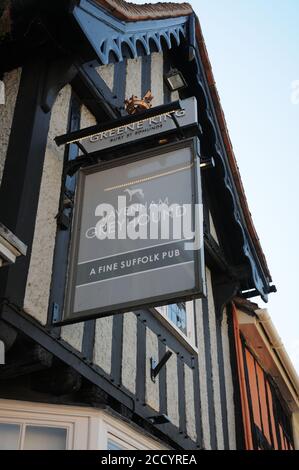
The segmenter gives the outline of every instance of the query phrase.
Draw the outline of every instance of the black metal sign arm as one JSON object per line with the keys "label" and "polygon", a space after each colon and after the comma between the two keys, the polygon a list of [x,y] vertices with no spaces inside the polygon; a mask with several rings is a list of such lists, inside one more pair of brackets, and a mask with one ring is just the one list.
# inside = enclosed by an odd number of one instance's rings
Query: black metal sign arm
{"label": "black metal sign arm", "polygon": [[58,146],[65,145],[69,143],[76,143],[80,140],[91,135],[99,133],[104,132],[110,129],[120,127],[140,121],[148,119],[163,114],[171,113],[172,114],[176,111],[182,110],[181,103],[179,100],[170,104],[158,106],[137,114],[125,116],[115,120],[107,122],[106,123],[90,127],[84,129],[59,136],[55,137],[55,141]]}
{"label": "black metal sign arm", "polygon": [[152,357],[151,360],[151,378],[154,383],[157,376],[165,365],[168,360],[169,360],[173,353],[171,351],[167,351],[158,364],[157,363]]}

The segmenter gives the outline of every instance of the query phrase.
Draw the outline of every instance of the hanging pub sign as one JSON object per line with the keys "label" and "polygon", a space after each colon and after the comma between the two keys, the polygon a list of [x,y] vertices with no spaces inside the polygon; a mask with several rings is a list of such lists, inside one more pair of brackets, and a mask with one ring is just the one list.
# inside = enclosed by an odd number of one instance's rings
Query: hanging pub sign
{"label": "hanging pub sign", "polygon": [[[197,138],[189,138],[161,147],[155,148],[124,158],[83,168],[79,172],[75,205],[67,294],[62,323],[70,323],[151,306],[156,306],[204,296],[203,228],[200,177],[199,143]],[[104,137],[98,139],[97,144],[103,141]]]}

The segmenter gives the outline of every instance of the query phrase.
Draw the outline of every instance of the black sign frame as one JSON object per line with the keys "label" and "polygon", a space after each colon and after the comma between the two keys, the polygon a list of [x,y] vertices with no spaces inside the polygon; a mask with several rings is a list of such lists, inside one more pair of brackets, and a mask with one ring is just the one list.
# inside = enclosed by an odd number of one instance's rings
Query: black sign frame
{"label": "black sign frame", "polygon": [[[77,312],[73,312],[72,308],[76,286],[74,280],[76,273],[76,267],[79,245],[79,241],[80,223],[82,215],[82,205],[84,182],[85,176],[89,174],[98,172],[148,158],[166,153],[175,150],[189,148],[192,156],[193,165],[190,170],[192,175],[192,202],[193,208],[192,212],[193,224],[195,224],[195,206],[202,203],[200,164],[200,143],[197,137],[193,137],[158,147],[151,148],[125,157],[120,157],[114,160],[84,167],[80,169],[76,193],[70,253],[69,260],[67,286],[62,319],[53,323],[57,326],[76,323],[93,319],[109,316],[143,308],[152,308],[184,301],[189,301],[206,296],[204,249],[203,244],[200,250],[194,250],[194,273],[195,285],[193,289],[161,295],[149,297],[142,299],[120,303],[109,306],[109,308],[101,307]],[[203,231],[203,226],[199,229]]]}

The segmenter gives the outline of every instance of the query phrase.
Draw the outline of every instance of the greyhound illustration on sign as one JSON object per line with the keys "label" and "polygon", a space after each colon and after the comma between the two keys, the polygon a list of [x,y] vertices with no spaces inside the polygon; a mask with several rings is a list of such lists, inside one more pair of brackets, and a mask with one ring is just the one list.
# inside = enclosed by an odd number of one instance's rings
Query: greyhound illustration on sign
{"label": "greyhound illustration on sign", "polygon": [[124,192],[127,192],[129,196],[129,200],[131,203],[133,196],[139,194],[144,200],[144,193],[142,188],[132,189],[127,188],[127,189],[124,190]]}

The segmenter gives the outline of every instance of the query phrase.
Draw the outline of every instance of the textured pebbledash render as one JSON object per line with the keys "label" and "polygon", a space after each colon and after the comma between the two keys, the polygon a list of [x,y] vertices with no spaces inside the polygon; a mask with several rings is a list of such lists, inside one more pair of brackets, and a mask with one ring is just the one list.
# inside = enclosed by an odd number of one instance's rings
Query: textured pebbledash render
{"label": "textured pebbledash render", "polygon": [[67,128],[69,108],[71,93],[71,88],[68,84],[60,92],[54,104],[52,111],[41,184],[35,229],[24,303],[24,309],[37,320],[44,325],[46,325],[52,272],[53,257],[55,244],[57,226],[56,217],[58,211],[61,185],[61,181],[63,166],[64,148],[56,146],[53,138],[66,132]]}
{"label": "textured pebbledash render", "polygon": [[153,106],[157,106],[162,105],[164,101],[163,84],[163,53],[156,52],[151,54],[151,89],[153,97],[153,103],[152,101]]}
{"label": "textured pebbledash render", "polygon": [[179,415],[178,378],[177,358],[177,354],[169,348],[166,350],[172,351],[172,355],[166,364],[166,377],[167,385],[166,383],[167,393],[167,414],[171,422],[178,427],[179,425]]}
{"label": "textured pebbledash render", "polygon": [[122,366],[122,383],[131,393],[135,394],[136,390],[136,378],[137,356],[137,320],[136,315],[132,312],[124,314],[123,333],[123,343]]}
{"label": "textured pebbledash render", "polygon": [[110,89],[111,90],[113,90],[114,82],[114,64],[110,64],[106,65],[103,65],[96,68],[97,73],[98,73],[105,82],[106,84]]}
{"label": "textured pebbledash render", "polygon": [[111,367],[112,345],[112,336],[113,320],[113,316],[101,318],[96,320],[95,342],[94,347],[94,363],[103,369],[107,374],[111,374]]}
{"label": "textured pebbledash render", "polygon": [[209,402],[207,386],[207,370],[205,354],[205,342],[206,340],[203,321],[203,315],[202,300],[198,298],[195,303],[196,326],[198,355],[199,379],[200,389],[198,392],[200,395],[200,402],[203,404],[201,408],[202,429],[203,439],[203,447],[208,450],[211,448],[210,435],[209,410]]}
{"label": "textured pebbledash render", "polygon": [[[195,409],[194,392],[194,388],[193,371],[188,365],[184,364],[185,388],[185,392],[186,414],[186,420],[187,434],[195,441],[197,440],[196,421]],[[195,393],[199,393],[198,389]]]}
{"label": "textured pebbledash render", "polygon": [[88,109],[85,105],[82,105],[81,108],[80,125],[80,129],[84,129],[84,128],[92,126],[97,124],[96,118],[94,116]]}
{"label": "textured pebbledash render", "polygon": [[5,93],[5,104],[0,104],[0,184],[1,184],[3,173],[11,130],[16,102],[20,83],[22,69],[19,68],[4,74],[4,80],[3,78]]}
{"label": "textured pebbledash render", "polygon": [[211,275],[211,271],[207,268],[206,269],[207,288],[208,294],[208,299],[209,319],[210,329],[211,349],[212,371],[212,377],[214,393],[214,399],[215,417],[216,423],[217,443],[217,447],[220,451],[224,448],[223,429],[223,422],[221,404],[220,384],[219,379],[219,370],[217,349],[216,324],[216,318],[213,294],[212,285]]}
{"label": "textured pebbledash render", "polygon": [[62,327],[61,330],[61,338],[65,341],[75,349],[79,351],[83,350],[82,349],[83,333],[84,329],[83,327],[83,323],[78,323],[80,324],[67,325]]}
{"label": "textured pebbledash render", "polygon": [[141,74],[142,60],[140,57],[135,59],[127,59],[126,76],[126,87],[125,94],[126,98],[130,98],[132,95],[136,95],[137,97],[141,97]]}
{"label": "textured pebbledash render", "polygon": [[228,318],[227,309],[225,308],[223,313],[223,317],[221,327],[222,341],[223,345],[224,365],[225,380],[226,390],[226,403],[228,423],[229,442],[229,446],[230,450],[236,450],[236,437],[235,418],[234,395],[234,389],[230,356],[229,334],[228,331]]}

